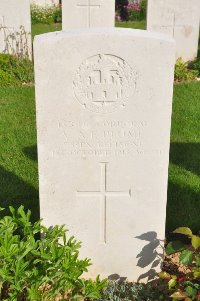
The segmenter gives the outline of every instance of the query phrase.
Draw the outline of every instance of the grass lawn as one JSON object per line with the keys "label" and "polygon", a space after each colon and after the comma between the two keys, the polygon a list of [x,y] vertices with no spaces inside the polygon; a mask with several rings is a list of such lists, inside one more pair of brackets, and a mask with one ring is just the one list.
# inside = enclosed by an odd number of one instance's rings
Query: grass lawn
{"label": "grass lawn", "polygon": [[169,177],[168,197],[167,216],[167,231],[170,232],[174,230],[177,226],[188,226],[196,231],[200,231],[200,121],[200,82],[196,82],[192,83],[175,85],[174,93],[173,112],[172,120],[171,143]]}
{"label": "grass lawn", "polygon": [[59,31],[62,29],[62,25],[60,24],[35,24],[33,25],[32,26],[32,36],[34,37],[36,35],[46,33],[48,32]]}
{"label": "grass lawn", "polygon": [[[36,136],[35,109],[35,104],[34,87],[11,87],[0,89],[0,106],[1,110],[0,127],[0,145],[1,149],[0,156],[0,197],[1,207],[11,205],[17,206],[22,203],[33,211],[34,218],[39,218],[39,212],[38,174],[37,165]],[[178,226],[188,226],[196,231],[200,231],[200,127],[200,82],[192,82],[194,83],[181,84],[175,85],[172,122],[171,145],[169,175],[168,202],[167,209],[167,232],[169,233]],[[33,35],[50,31],[60,30],[62,25],[42,25],[38,24],[33,26]],[[122,23],[124,27],[130,27],[145,28],[144,22],[137,23],[133,22]],[[120,21],[116,26],[120,26]]]}
{"label": "grass lawn", "polygon": [[116,27],[130,28],[139,29],[146,29],[146,21],[130,21],[128,22],[116,22]]}
{"label": "grass lawn", "polygon": [[34,87],[9,87],[9,88],[0,88],[0,108],[1,112],[0,123],[0,174],[0,206],[2,207],[10,205],[17,206],[23,203],[28,208],[32,209],[35,218],[39,217],[38,204],[38,179],[37,162],[36,139],[35,103],[34,91]]}

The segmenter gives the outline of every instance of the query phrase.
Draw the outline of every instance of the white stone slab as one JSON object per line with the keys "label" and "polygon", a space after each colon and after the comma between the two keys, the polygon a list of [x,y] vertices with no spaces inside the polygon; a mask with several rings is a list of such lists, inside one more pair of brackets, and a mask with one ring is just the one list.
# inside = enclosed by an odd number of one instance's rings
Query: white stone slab
{"label": "white stone slab", "polygon": [[147,29],[150,30],[168,34],[174,37],[176,41],[176,58],[182,57],[183,60],[186,61],[194,59],[197,55],[198,45],[199,32],[200,10],[200,0],[148,0],[148,6]]}
{"label": "white stone slab", "polygon": [[168,163],[174,66],[175,60],[175,45],[173,40],[162,35],[137,30],[106,28],[104,29],[87,29],[53,33],[36,37],[34,50],[35,54],[36,90],[40,194],[41,217],[46,225],[66,224],[71,233],[83,242],[81,255],[92,259],[93,265],[89,271],[89,276],[94,277],[100,273],[103,277],[115,274],[134,280],[149,271],[153,262],[156,258],[154,251],[162,253],[159,243],[165,236],[165,217],[167,193]]}
{"label": "white stone slab", "polygon": [[70,29],[80,28],[101,27],[114,27],[115,21],[115,0],[62,0],[62,9],[63,13],[62,16],[63,30]]}
{"label": "white stone slab", "polygon": [[42,6],[46,6],[48,5],[52,6],[55,5],[59,5],[59,0],[31,0],[31,3],[34,4]]}
{"label": "white stone slab", "polygon": [[32,51],[31,32],[31,27],[30,4],[30,0],[0,0],[0,52],[8,53],[13,54],[18,54],[31,56]]}

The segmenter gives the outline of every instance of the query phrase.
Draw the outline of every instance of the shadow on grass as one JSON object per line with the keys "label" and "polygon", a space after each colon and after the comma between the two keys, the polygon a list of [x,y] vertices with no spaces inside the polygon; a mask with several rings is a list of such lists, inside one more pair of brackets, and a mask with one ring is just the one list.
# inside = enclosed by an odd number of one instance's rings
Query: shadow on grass
{"label": "shadow on grass", "polygon": [[34,145],[26,147],[23,149],[23,153],[29,158],[34,161],[37,161],[38,160],[37,149],[37,145]]}
{"label": "shadow on grass", "polygon": [[4,215],[8,213],[8,206],[12,206],[16,208],[23,204],[26,209],[30,209],[33,213],[32,218],[33,221],[39,219],[39,192],[35,188],[28,184],[17,176],[11,172],[7,171],[4,167],[0,166],[0,207],[2,207],[6,209],[6,210],[2,212],[0,216]]}
{"label": "shadow on grass", "polygon": [[187,186],[183,183],[183,185],[179,184],[169,181],[168,188],[167,218],[166,225],[167,238],[170,239],[172,238],[171,232],[180,226],[186,226],[191,228],[196,233],[200,231],[200,144],[196,143],[172,143],[170,153],[170,162],[176,165],[181,167],[199,177],[199,183],[194,183],[194,188]]}
{"label": "shadow on grass", "polygon": [[200,144],[198,143],[173,143],[171,144],[170,157],[170,162],[179,166],[197,175],[198,176],[200,176]]}

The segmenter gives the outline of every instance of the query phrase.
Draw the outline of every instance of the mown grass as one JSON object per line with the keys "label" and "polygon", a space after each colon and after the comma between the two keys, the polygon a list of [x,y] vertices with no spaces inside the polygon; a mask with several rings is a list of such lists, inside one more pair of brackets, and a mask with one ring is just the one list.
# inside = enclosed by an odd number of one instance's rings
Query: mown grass
{"label": "mown grass", "polygon": [[33,211],[34,219],[39,217],[38,175],[37,164],[36,137],[35,99],[33,87],[10,87],[2,88],[1,86],[0,93],[0,145],[0,206],[6,208],[10,205],[17,206],[21,204],[24,204],[26,208],[30,208]]}
{"label": "mown grass", "polygon": [[126,22],[116,22],[116,27],[130,28],[139,29],[143,30],[146,29],[146,21],[130,21]]}
{"label": "mown grass", "polygon": [[[1,207],[10,205],[11,204],[17,206],[22,203],[33,211],[34,219],[39,217],[38,171],[37,166],[35,104],[34,87],[10,87],[0,89],[0,107],[1,111],[0,124],[0,145],[1,149],[0,156],[0,197]],[[189,226],[196,232],[200,230],[200,121],[200,82],[188,83],[175,85],[174,90],[174,97],[172,123],[169,180],[166,230],[168,234],[179,226]],[[38,24],[33,26],[33,35],[49,31],[61,29],[60,25],[44,25]],[[134,22],[123,23],[124,27],[135,27]],[[140,27],[145,27],[145,24],[141,22]]]}
{"label": "mown grass", "polygon": [[33,36],[49,32],[60,31],[62,29],[62,25],[60,24],[35,24],[33,25],[32,26],[32,36],[35,37]]}
{"label": "mown grass", "polygon": [[194,82],[193,83],[181,84],[175,85],[174,93],[173,112],[172,120],[171,143],[169,177],[168,197],[167,214],[167,222],[166,227],[169,233],[179,226],[189,226],[197,233],[200,229],[200,82]]}

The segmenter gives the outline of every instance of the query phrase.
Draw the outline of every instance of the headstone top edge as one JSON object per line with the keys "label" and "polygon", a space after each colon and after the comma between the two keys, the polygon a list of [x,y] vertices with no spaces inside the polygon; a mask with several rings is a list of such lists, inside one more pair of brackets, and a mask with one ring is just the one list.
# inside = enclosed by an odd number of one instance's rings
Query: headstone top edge
{"label": "headstone top edge", "polygon": [[100,28],[86,28],[69,30],[53,32],[39,35],[36,35],[34,39],[34,45],[35,43],[39,44],[44,42],[44,41],[59,40],[65,38],[67,39],[70,38],[82,35],[82,37],[93,36],[91,35],[114,36],[127,36],[135,38],[141,38],[159,40],[164,42],[174,44],[175,46],[175,42],[174,38],[169,35],[152,31],[146,30],[142,30],[127,28],[116,28],[106,27],[102,27]]}

